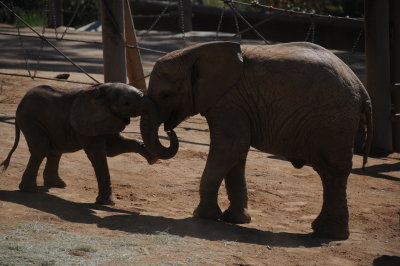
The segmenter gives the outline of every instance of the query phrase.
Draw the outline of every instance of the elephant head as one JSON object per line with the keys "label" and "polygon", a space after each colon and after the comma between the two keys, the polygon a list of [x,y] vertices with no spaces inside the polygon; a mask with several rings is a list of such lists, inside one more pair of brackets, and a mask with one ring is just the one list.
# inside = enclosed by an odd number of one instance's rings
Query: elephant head
{"label": "elephant head", "polygon": [[[159,113],[159,120],[154,122],[155,117],[142,116],[141,121],[141,131],[144,142],[150,151],[156,154],[158,150],[164,149],[159,143],[158,136],[158,127],[164,122],[164,128],[168,133],[172,130],[187,118],[199,113],[204,114],[231,88],[237,83],[241,76],[243,68],[243,61],[240,46],[239,44],[230,42],[213,42],[209,43],[199,44],[190,47],[172,52],[164,56],[157,61],[150,76],[148,95],[154,102],[156,110],[153,113]],[[146,126],[151,123],[153,127]]]}
{"label": "elephant head", "polygon": [[[94,136],[119,133],[130,123],[130,118],[141,115],[152,116],[157,120],[157,113],[154,115],[154,105],[152,101],[139,90],[131,86],[120,83],[105,83],[107,84],[98,85],[83,91],[77,96],[72,105],[70,116],[70,121],[73,128],[80,134],[86,136]],[[157,158],[166,159],[173,157],[177,152],[179,143],[174,132],[170,132],[170,148],[165,148],[159,153]]]}

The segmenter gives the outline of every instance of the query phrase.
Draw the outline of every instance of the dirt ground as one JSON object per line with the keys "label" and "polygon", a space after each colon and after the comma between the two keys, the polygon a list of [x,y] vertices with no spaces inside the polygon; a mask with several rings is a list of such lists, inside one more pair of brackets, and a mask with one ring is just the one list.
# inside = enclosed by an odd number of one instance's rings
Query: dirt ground
{"label": "dirt ground", "polygon": [[[318,175],[309,167],[296,169],[288,162],[276,156],[251,150],[249,154],[246,170],[249,194],[249,211],[252,217],[251,224],[240,226],[192,218],[192,213],[199,200],[198,190],[200,177],[205,164],[209,147],[209,134],[207,124],[203,117],[195,116],[182,123],[176,131],[180,141],[180,149],[175,158],[149,166],[143,158],[136,154],[125,154],[108,160],[116,202],[116,206],[102,206],[94,204],[97,188],[93,169],[82,151],[64,155],[61,161],[60,174],[67,184],[66,189],[53,189],[40,193],[23,193],[18,191],[18,185],[30,154],[23,136],[7,170],[0,174],[0,265],[279,265],[400,265],[400,154],[391,154],[386,157],[370,158],[365,173],[361,169],[361,156],[354,155],[354,168],[348,182],[348,200],[350,215],[350,238],[342,242],[316,238],[311,235],[311,223],[320,211],[322,200],[322,187]],[[0,74],[0,161],[4,159],[14,143],[14,125],[15,111],[20,99],[29,88],[42,84],[71,88],[78,86],[70,83],[10,76]],[[26,73],[20,49],[16,58],[12,39],[0,37],[0,72],[17,73]],[[86,77],[43,57],[42,68],[38,73],[42,76],[53,77],[57,74],[68,72],[73,80],[88,82]],[[91,74],[101,80],[101,48],[90,47],[84,53],[90,52],[91,60],[80,60],[91,67]],[[140,138],[139,121],[136,117],[124,132],[125,137]],[[228,201],[223,185],[220,190],[219,202],[222,209],[228,208]],[[144,55],[145,71],[150,71],[155,57]],[[42,167],[39,173],[38,184],[43,185]],[[91,33],[94,38],[100,38],[98,33]],[[73,49],[72,44],[64,49]]]}

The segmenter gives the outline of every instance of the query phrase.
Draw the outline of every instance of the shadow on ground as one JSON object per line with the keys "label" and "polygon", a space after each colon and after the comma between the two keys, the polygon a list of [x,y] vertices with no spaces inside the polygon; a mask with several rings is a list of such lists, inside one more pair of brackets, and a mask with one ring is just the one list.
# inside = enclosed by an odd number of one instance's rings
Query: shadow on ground
{"label": "shadow on ground", "polygon": [[384,255],[377,258],[373,261],[373,265],[376,266],[396,266],[400,265],[400,257],[398,256],[392,256]]}
{"label": "shadow on ground", "polygon": [[0,116],[0,123],[5,123],[13,125],[15,124],[15,116]]}
{"label": "shadow on ground", "polygon": [[364,168],[366,169],[359,168],[351,170],[353,174],[368,176],[376,178],[381,178],[393,181],[400,181],[400,178],[394,177],[385,173],[396,172],[400,171],[400,162],[393,164],[383,164],[368,166]]}
{"label": "shadow on ground", "polygon": [[[281,233],[276,233],[219,222],[192,218],[177,219],[146,215],[142,215],[138,213],[112,207],[86,203],[77,203],[69,201],[47,193],[28,193],[17,191],[10,191],[0,190],[0,200],[6,202],[15,203],[50,214],[55,215],[61,219],[71,222],[87,224],[97,224],[98,227],[130,233],[155,234],[159,232],[164,232],[182,237],[186,236],[213,241],[228,241],[262,245],[268,245],[272,247],[318,247],[325,243],[331,242],[330,240],[317,238],[311,234]],[[105,217],[100,217],[96,215],[96,210],[105,211],[111,214]]]}

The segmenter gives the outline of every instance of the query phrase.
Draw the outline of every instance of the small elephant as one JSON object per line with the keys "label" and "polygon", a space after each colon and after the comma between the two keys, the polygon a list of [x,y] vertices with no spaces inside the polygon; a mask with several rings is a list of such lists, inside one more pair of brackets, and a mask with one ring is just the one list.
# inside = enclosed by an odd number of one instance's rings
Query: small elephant
{"label": "small elephant", "polygon": [[[36,181],[38,170],[44,158],[47,158],[43,175],[45,187],[65,188],[66,184],[59,176],[58,171],[60,159],[63,153],[71,153],[83,148],[94,168],[98,184],[99,192],[95,203],[110,205],[114,205],[109,171],[106,156],[112,157],[123,153],[132,152],[140,153],[151,165],[158,159],[148,151],[142,143],[136,140],[124,138],[120,133],[130,122],[130,118],[138,116],[148,111],[148,105],[155,105],[143,93],[131,86],[120,83],[107,83],[101,85],[97,85],[87,88],[68,90],[57,89],[50,86],[38,86],[28,91],[21,101],[16,111],[15,132],[15,142],[5,161],[1,165],[6,169],[9,164],[12,155],[18,145],[21,130],[24,134],[31,155],[27,166],[23,174],[19,187],[21,191],[30,192],[37,192],[37,186]],[[171,144],[170,154],[164,154],[165,159],[174,156],[178,149],[178,141],[173,132],[169,132]]]}
{"label": "small elephant", "polygon": [[[159,113],[160,121],[145,121],[148,117],[141,117],[141,129],[143,141],[148,149],[157,156],[158,151],[163,149],[156,138],[159,124],[164,123],[165,130],[172,130],[188,117],[198,114],[205,116],[209,126],[211,143],[206,165],[201,178],[200,189],[200,202],[194,213],[196,217],[222,220],[233,223],[248,223],[251,219],[247,210],[248,200],[245,176],[245,165],[249,148],[253,147],[261,151],[286,157],[297,169],[309,164],[320,175],[323,187],[323,203],[321,213],[311,225],[316,236],[344,239],[349,237],[346,185],[352,166],[353,146],[356,133],[360,127],[367,131],[363,166],[366,162],[371,144],[372,129],[370,97],[360,81],[348,66],[328,50],[311,43],[289,43],[266,46],[241,45],[230,42],[210,42],[195,45],[169,53],[158,60],[155,65],[150,77],[148,96],[154,101]],[[229,208],[222,213],[217,203],[218,191],[224,178],[230,204]]]}

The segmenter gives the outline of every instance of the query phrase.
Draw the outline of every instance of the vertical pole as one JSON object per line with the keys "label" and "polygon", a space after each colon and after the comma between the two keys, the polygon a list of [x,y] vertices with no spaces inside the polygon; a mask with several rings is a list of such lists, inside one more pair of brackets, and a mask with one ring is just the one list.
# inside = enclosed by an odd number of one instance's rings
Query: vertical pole
{"label": "vertical pole", "polygon": [[50,8],[51,8],[50,12],[48,12],[49,17],[48,19],[49,27],[52,28],[56,28],[63,25],[62,6],[62,0],[52,0],[50,4]]}
{"label": "vertical pole", "polygon": [[366,68],[367,89],[371,97],[373,109],[374,136],[372,145],[375,150],[393,151],[392,136],[391,111],[391,97],[390,92],[391,88],[390,75],[389,30],[389,0],[383,0],[379,1],[373,0],[365,0],[365,34]]}
{"label": "vertical pole", "polygon": [[123,4],[122,0],[114,0],[110,1],[106,0],[101,0],[101,15],[102,29],[103,49],[104,71],[104,82],[119,82],[126,83],[126,68],[125,55],[124,32],[124,19]]}
{"label": "vertical pole", "polygon": [[[144,73],[141,60],[140,53],[139,49],[131,48],[126,47],[126,56],[127,72],[129,84],[135,87],[144,92],[147,90],[146,81],[144,77]],[[124,0],[124,5],[125,27],[125,38],[128,44],[133,46],[138,45],[131,11],[130,7],[129,0]]]}
{"label": "vertical pole", "polygon": [[180,14],[179,17],[180,17],[179,22],[179,27],[183,33],[184,32],[192,31],[192,10],[191,1],[189,0],[180,0],[178,1]]}
{"label": "vertical pole", "polygon": [[[392,84],[400,84],[400,0],[390,0],[390,46],[391,68],[391,80]],[[392,86],[392,94],[393,114],[394,112],[393,121],[393,136],[394,152],[400,152],[400,90],[400,86],[398,85],[396,86]]]}

